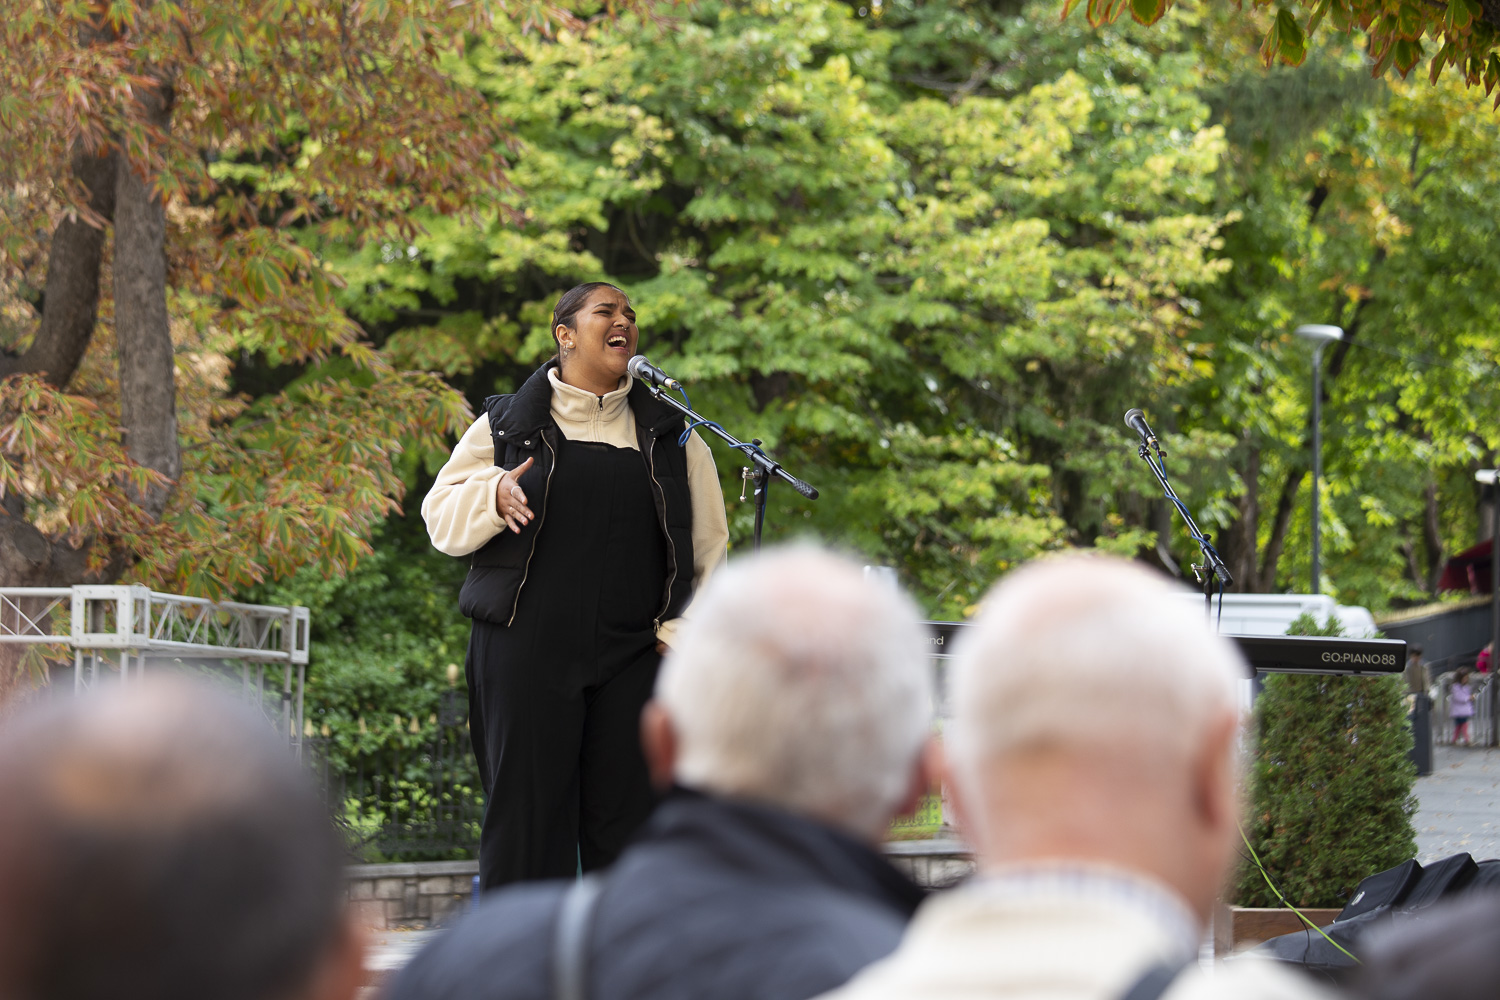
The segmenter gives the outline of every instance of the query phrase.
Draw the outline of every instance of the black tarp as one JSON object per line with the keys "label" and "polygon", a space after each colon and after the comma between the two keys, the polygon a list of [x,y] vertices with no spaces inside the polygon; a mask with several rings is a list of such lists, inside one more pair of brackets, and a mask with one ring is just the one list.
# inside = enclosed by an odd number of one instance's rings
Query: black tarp
{"label": "black tarp", "polygon": [[1476,863],[1468,853],[1460,853],[1424,866],[1413,860],[1363,879],[1336,920],[1323,928],[1321,934],[1311,928],[1274,938],[1253,949],[1250,954],[1295,965],[1319,977],[1342,983],[1359,963],[1339,949],[1362,959],[1362,942],[1374,931],[1390,928],[1395,934],[1400,927],[1421,922],[1434,903],[1480,888],[1500,889],[1500,859]]}

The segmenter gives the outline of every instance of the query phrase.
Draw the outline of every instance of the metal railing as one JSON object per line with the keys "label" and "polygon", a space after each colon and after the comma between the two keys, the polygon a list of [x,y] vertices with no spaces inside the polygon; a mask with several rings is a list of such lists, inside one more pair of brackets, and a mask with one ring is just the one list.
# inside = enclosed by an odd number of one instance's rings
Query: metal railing
{"label": "metal railing", "polygon": [[69,664],[75,693],[109,680],[126,682],[142,673],[149,664],[168,665],[221,676],[238,674],[241,696],[259,705],[299,754],[303,736],[305,675],[307,666],[310,617],[308,608],[240,604],[162,593],[137,585],[82,585],[64,588],[0,588],[0,647],[12,650],[10,667],[30,672],[34,678],[49,684],[66,674]]}
{"label": "metal railing", "polygon": [[[1487,747],[1496,745],[1494,720],[1496,707],[1495,700],[1500,694],[1500,685],[1495,684],[1494,674],[1471,674],[1470,679],[1473,690],[1474,715],[1470,718],[1469,731],[1470,745]],[[1432,684],[1432,724],[1436,743],[1447,745],[1453,745],[1454,725],[1450,713],[1451,702],[1450,688],[1457,675],[1455,670],[1440,675]]]}
{"label": "metal railing", "polygon": [[442,860],[476,855],[484,805],[483,794],[468,732],[468,703],[466,690],[457,687],[444,692],[430,725],[421,727],[420,740],[387,740],[382,746],[364,747],[355,739],[341,745],[336,736],[319,736],[306,740],[307,756],[352,850],[366,860]]}

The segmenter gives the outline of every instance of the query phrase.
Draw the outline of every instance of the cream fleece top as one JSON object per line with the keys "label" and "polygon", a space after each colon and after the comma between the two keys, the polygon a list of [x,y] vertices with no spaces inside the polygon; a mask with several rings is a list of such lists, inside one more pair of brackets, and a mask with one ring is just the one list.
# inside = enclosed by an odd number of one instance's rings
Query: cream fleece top
{"label": "cream fleece top", "polygon": [[[423,502],[421,512],[434,547],[450,556],[465,556],[477,550],[507,528],[496,506],[496,481],[506,471],[496,466],[488,416],[482,414],[466,431]],[[601,397],[561,381],[553,368],[547,372],[552,387],[551,414],[567,440],[601,443],[639,451],[634,413],[626,400],[633,381],[627,374],[617,389]],[[723,497],[711,451],[694,431],[685,445],[692,513],[693,591],[695,595],[727,553],[728,529]],[[670,645],[683,618],[661,622],[657,637]]]}
{"label": "cream fleece top", "polygon": [[[1141,875],[1060,861],[1056,866],[981,875],[961,887],[929,896],[920,906],[896,951],[857,974],[850,982],[820,1000],[1116,1000],[1154,963],[1180,961],[1193,955],[1197,943],[1195,923],[1185,905],[1162,886]],[[1274,961],[1245,957],[1209,971],[1192,962],[1164,993],[1163,1000],[1337,1000],[1332,993]]]}

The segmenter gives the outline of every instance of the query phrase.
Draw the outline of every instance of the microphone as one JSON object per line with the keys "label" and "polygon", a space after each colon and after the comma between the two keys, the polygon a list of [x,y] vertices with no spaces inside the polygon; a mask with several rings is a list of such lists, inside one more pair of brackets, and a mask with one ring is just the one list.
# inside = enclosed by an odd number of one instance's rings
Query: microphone
{"label": "microphone", "polygon": [[680,392],[683,388],[679,382],[654,365],[643,355],[634,355],[627,364],[627,372],[635,378],[654,386],[660,386]]}
{"label": "microphone", "polygon": [[1143,411],[1138,408],[1131,408],[1124,416],[1124,420],[1127,426],[1134,430],[1140,436],[1143,445],[1148,445],[1160,451],[1160,445],[1145,418]]}

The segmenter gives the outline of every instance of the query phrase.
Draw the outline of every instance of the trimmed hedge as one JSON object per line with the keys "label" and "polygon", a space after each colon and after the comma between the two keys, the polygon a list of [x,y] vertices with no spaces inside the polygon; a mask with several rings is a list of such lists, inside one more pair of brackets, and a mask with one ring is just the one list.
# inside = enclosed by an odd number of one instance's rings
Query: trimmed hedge
{"label": "trimmed hedge", "polygon": [[[1341,907],[1354,887],[1368,875],[1407,861],[1417,852],[1413,825],[1415,768],[1408,756],[1411,738],[1401,676],[1348,677],[1277,674],[1267,677],[1254,711],[1258,745],[1251,772],[1251,804],[1244,829],[1267,872],[1291,904],[1304,907]],[[1279,902],[1247,855],[1237,877],[1234,899],[1243,906],[1279,906]],[[1341,635],[1336,618],[1321,626],[1306,614],[1289,626],[1288,635]]]}

